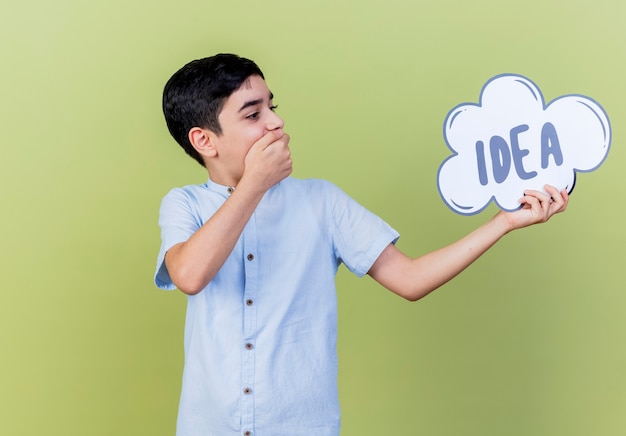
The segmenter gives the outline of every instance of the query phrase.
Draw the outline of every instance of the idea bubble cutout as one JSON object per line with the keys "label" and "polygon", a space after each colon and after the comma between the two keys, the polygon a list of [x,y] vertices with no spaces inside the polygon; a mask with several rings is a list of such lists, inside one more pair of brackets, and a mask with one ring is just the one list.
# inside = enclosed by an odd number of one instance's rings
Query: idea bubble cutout
{"label": "idea bubble cutout", "polygon": [[594,99],[578,94],[569,94],[556,98],[546,105],[541,90],[530,80],[518,74],[502,74],[492,78],[483,86],[478,103],[463,103],[452,109],[446,117],[443,128],[444,139],[452,154],[439,167],[437,182],[440,196],[449,208],[462,215],[474,215],[485,209],[492,200],[503,210],[512,211],[520,208],[519,200],[526,189],[542,190],[546,183],[571,192],[574,186],[577,172],[589,172],[598,168],[607,157],[611,141],[611,128],[607,113]]}

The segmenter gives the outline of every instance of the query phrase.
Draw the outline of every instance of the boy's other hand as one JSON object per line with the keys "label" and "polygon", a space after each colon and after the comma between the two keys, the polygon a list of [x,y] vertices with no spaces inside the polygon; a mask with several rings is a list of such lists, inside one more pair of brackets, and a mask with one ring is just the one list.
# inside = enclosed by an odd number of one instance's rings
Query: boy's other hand
{"label": "boy's other hand", "polygon": [[267,133],[255,143],[251,147],[246,156],[243,178],[250,178],[255,184],[255,185],[265,191],[291,174],[292,170],[292,163],[290,151],[288,145],[291,138],[281,129],[276,129]]}
{"label": "boy's other hand", "polygon": [[569,200],[569,196],[566,190],[559,191],[553,186],[547,185],[543,188],[549,193],[533,190],[525,191],[524,196],[520,201],[522,208],[514,212],[499,212],[507,221],[510,230],[526,227],[531,225],[548,221],[554,214],[562,212],[566,210]]}

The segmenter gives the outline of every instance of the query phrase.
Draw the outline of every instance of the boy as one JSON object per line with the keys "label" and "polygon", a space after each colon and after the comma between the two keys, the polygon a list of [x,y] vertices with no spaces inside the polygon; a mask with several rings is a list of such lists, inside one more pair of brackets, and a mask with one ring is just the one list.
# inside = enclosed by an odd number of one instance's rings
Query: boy
{"label": "boy", "polygon": [[290,435],[339,435],[340,421],[337,393],[336,318],[337,313],[334,277],[340,262],[360,277],[366,273],[393,292],[409,300],[417,300],[457,275],[509,231],[547,220],[567,207],[568,194],[547,186],[547,194],[529,190],[520,201],[523,207],[514,213],[500,213],[468,236],[442,249],[412,260],[394,247],[399,233],[327,181],[291,179],[292,164],[283,121],[274,111],[273,98],[256,63],[234,55],[222,54],[191,62],[173,75],[164,88],[163,108],[169,131],[185,151],[209,171],[208,183],[175,189],[164,197],[160,212],[162,239],[155,278],[156,285],[167,290],[177,288],[189,296],[185,328],[185,364],[177,427],[177,435]]}

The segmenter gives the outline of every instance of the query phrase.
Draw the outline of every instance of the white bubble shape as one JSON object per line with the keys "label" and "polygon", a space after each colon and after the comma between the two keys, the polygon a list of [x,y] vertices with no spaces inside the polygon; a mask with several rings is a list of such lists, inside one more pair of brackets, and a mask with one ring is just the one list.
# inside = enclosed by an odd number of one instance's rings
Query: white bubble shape
{"label": "white bubble shape", "polygon": [[457,106],[448,113],[444,123],[444,138],[452,154],[440,165],[437,182],[440,195],[448,207],[459,214],[472,215],[480,212],[493,200],[501,209],[509,211],[517,210],[520,206],[519,200],[526,189],[544,190],[546,184],[571,192],[575,186],[576,172],[588,172],[597,169],[606,158],[610,147],[611,131],[608,117],[602,107],[593,99],[580,95],[564,95],[546,105],[540,90],[532,81],[520,75],[504,74],[490,79],[483,87],[478,104],[466,103]]}

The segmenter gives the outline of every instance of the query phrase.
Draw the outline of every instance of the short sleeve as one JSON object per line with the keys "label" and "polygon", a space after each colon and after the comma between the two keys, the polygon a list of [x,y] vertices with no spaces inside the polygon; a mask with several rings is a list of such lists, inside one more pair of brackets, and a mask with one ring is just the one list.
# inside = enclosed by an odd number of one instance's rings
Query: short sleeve
{"label": "short sleeve", "polygon": [[330,208],[332,225],[331,231],[337,257],[343,262],[350,271],[360,277],[365,275],[385,248],[390,244],[395,244],[399,237],[399,233],[378,216],[368,210],[331,183],[331,197],[332,204]]}
{"label": "short sleeve", "polygon": [[171,279],[164,262],[166,252],[175,244],[187,241],[202,225],[199,214],[193,205],[193,202],[189,195],[182,188],[177,188],[170,191],[163,199],[161,203],[159,215],[159,224],[161,231],[161,244],[159,253],[157,259],[156,269],[154,280],[157,287],[167,290],[172,290],[176,288]]}

